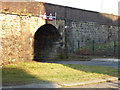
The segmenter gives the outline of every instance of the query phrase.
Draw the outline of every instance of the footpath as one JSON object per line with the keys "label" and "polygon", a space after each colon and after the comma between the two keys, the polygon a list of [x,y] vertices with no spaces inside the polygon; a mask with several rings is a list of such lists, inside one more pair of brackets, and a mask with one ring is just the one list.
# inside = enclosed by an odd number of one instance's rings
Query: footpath
{"label": "footpath", "polygon": [[[102,79],[90,81],[78,83],[66,84],[62,84],[52,83],[48,83],[38,84],[40,83],[37,84],[35,83],[27,85],[16,86],[12,86],[2,87],[4,89],[10,88],[8,89],[13,88],[62,88],[66,87],[64,88],[69,87],[69,88],[72,87],[76,87],[77,89],[77,86],[91,85],[92,86],[91,84],[103,83],[107,82],[111,82],[115,81],[118,82],[118,79],[120,77],[115,77],[107,79]],[[118,63],[120,60],[120,59],[111,59],[97,58],[98,59],[93,59],[90,61],[95,62],[103,62],[108,63],[112,62],[113,64],[113,61],[116,65],[116,62],[118,66],[117,66],[119,69],[119,64]],[[71,62],[67,61],[64,62],[67,63],[65,62],[69,63],[68,62],[72,64]],[[64,63],[60,61],[61,62],[56,62],[59,63]],[[83,63],[81,61],[78,62]],[[87,63],[86,63],[87,65],[89,64]],[[109,64],[108,67],[110,66]],[[119,83],[116,84],[118,85]],[[75,64],[74,62],[73,64]],[[105,66],[104,64],[103,66]]]}
{"label": "footpath", "polygon": [[[12,86],[2,87],[3,89],[7,89],[10,88],[8,89],[13,88],[64,88],[68,87],[67,88],[80,86],[79,87],[81,86],[93,84],[100,83],[108,82],[117,81],[118,83],[118,78],[117,77],[113,77],[113,78],[106,79],[102,79],[90,81],[78,83],[66,84],[62,84],[50,83],[38,84],[40,83],[37,84],[35,83],[27,85],[16,86]],[[94,88],[94,87],[93,86],[93,88]]]}

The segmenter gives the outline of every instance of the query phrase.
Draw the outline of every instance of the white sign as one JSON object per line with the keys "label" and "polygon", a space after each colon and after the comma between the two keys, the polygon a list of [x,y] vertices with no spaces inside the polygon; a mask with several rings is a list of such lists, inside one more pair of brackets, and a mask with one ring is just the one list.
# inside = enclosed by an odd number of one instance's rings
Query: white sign
{"label": "white sign", "polygon": [[46,11],[43,16],[43,19],[46,20],[47,18]]}
{"label": "white sign", "polygon": [[51,20],[55,19],[54,23],[56,24],[56,13],[55,11],[55,16],[53,16],[51,12],[48,17],[46,11],[43,16],[42,14],[41,16],[41,9],[40,11],[40,17],[42,17],[42,19],[46,20],[48,20],[46,19]]}
{"label": "white sign", "polygon": [[67,26],[64,27],[67,28]]}
{"label": "white sign", "polygon": [[53,20],[52,12],[51,14],[50,12],[49,19],[49,20]]}

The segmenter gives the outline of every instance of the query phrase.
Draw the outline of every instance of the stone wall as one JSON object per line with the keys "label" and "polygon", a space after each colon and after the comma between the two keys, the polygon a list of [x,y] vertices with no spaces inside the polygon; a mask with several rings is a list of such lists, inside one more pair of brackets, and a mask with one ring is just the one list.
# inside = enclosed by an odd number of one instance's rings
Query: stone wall
{"label": "stone wall", "polygon": [[[34,35],[37,29],[42,25],[46,23],[44,19],[43,21],[41,18],[33,16],[22,16],[18,15],[6,14],[1,13],[0,16],[0,25],[1,29],[0,36],[2,36],[1,39],[1,46],[0,50],[2,62],[2,64],[6,64],[15,62],[19,61],[23,61],[32,60],[34,55],[33,49]],[[95,43],[104,43],[109,41],[113,41],[118,39],[118,27],[119,26],[102,24],[95,22],[82,21],[68,20],[67,23],[67,38],[68,52],[70,52],[71,53],[73,49],[73,39],[74,41],[74,50],[76,51],[78,48],[78,39],[80,42],[80,47],[92,42],[94,39]],[[62,42],[62,46],[59,48],[58,48],[60,44],[58,43],[60,42],[55,42],[59,44],[55,45],[58,47],[54,47],[50,53],[51,57],[55,57],[53,56],[56,55],[56,52],[64,53],[65,41],[65,20],[61,19],[57,19],[56,22],[56,26],[54,23],[55,21],[48,21],[48,23],[54,25],[59,31],[62,37],[60,41],[61,44]]]}
{"label": "stone wall", "polygon": [[43,24],[45,24],[45,21],[40,19],[41,18],[36,17],[22,16],[17,15],[13,15],[7,14],[8,15],[2,14],[0,14],[1,32],[0,30],[1,34],[1,50],[2,48],[1,52],[2,52],[1,54],[2,64],[6,64],[15,62],[20,61],[25,61],[32,60],[33,56],[33,43],[34,39],[33,41],[34,34],[37,29],[38,28]]}
{"label": "stone wall", "polygon": [[[18,62],[22,61],[26,61],[33,60],[34,58],[34,37],[35,33],[38,29],[38,28],[46,23],[46,21],[41,18],[33,16],[25,16],[21,15],[7,14],[1,13],[0,15],[1,35],[1,52],[0,52],[2,57],[1,57],[3,66],[5,64],[6,64]],[[54,21],[48,21],[48,24],[51,24],[55,26],[59,31],[59,32],[63,38],[59,41],[62,42],[64,42],[64,31],[65,21],[63,20],[57,20],[55,25]],[[47,57],[53,58],[57,55],[57,52],[60,53],[62,52],[64,47],[59,49],[60,45],[58,40],[50,52],[49,56]],[[47,54],[45,55],[47,56]]]}
{"label": "stone wall", "polygon": [[[2,2],[2,7],[0,10],[2,13],[0,13],[0,29],[1,27],[0,34],[0,41],[1,39],[0,48],[0,54],[2,59],[2,63],[5,64],[19,61],[23,61],[32,60],[34,54],[33,51],[33,46],[34,38],[33,38],[36,31],[40,26],[46,23],[46,21],[41,18],[39,18],[40,10],[42,11],[42,16],[46,10],[48,16],[51,11],[53,15],[53,17],[55,12],[57,13],[57,17],[56,24],[55,26],[55,21],[48,21],[48,23],[54,25],[59,31],[62,37],[60,41],[55,43],[62,43],[62,44],[58,51],[64,53],[65,41],[65,23],[67,26],[67,30],[66,28],[67,34],[67,40],[68,52],[72,52],[73,46],[73,40],[74,42],[74,50],[77,50],[78,46],[78,39],[80,42],[80,47],[81,47],[89,43],[90,44],[94,39],[95,43],[105,43],[111,41],[117,40],[118,38],[118,23],[120,19],[119,17],[114,15],[96,12],[79,9],[70,7],[68,7],[57,5],[47,3],[37,2]],[[50,52],[52,57],[53,56],[54,56],[60,44],[56,44],[57,47],[53,48],[52,52]],[[66,18],[67,22],[64,22]]]}
{"label": "stone wall", "polygon": [[100,43],[113,42],[115,39],[117,42],[118,38],[118,26],[112,25],[98,24],[97,22],[93,22],[77,21],[68,21],[67,35],[68,45],[69,50],[68,51],[72,52],[73,46],[73,39],[74,41],[74,49],[75,51],[78,50],[78,39],[80,43],[80,47],[81,47],[87,44],[92,44],[93,39],[95,42],[96,43]]}

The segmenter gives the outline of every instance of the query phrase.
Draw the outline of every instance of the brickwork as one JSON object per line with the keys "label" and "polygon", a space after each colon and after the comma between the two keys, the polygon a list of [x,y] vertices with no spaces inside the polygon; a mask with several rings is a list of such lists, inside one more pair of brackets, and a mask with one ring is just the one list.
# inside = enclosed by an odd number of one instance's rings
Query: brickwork
{"label": "brickwork", "polygon": [[[9,13],[17,13],[21,14],[30,15],[39,16],[40,12],[41,9],[42,13],[42,14],[46,11],[49,16],[50,11],[51,12],[53,13],[56,12],[57,14],[57,18],[64,19],[66,18],[70,20],[76,20],[80,21],[79,20],[83,21],[96,22],[100,24],[114,25],[118,25],[118,20],[120,20],[120,18],[118,16],[110,14],[102,13],[91,11],[80,9],[70,7],[66,7],[58,5],[51,4],[47,3],[37,2],[2,2],[2,12]],[[66,16],[65,14],[66,12]]]}
{"label": "brickwork", "polygon": [[8,13],[19,14],[26,15],[30,15],[39,16],[40,12],[41,9],[42,13],[43,14],[45,10],[44,4],[43,6],[43,3],[37,2],[36,2],[2,2],[2,12]]}

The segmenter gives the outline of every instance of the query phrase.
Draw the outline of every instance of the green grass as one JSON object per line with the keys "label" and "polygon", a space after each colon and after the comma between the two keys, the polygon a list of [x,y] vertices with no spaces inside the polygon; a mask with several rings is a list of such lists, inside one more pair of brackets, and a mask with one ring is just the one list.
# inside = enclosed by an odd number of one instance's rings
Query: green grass
{"label": "green grass", "polygon": [[21,84],[36,83],[38,82],[41,83],[45,82],[50,83],[54,82],[57,83],[64,83],[62,84],[69,83],[75,83],[87,81],[91,80],[100,79],[109,78],[114,76],[118,76],[118,70],[114,68],[109,67],[95,66],[76,65],[68,64],[64,64],[47,63],[29,62],[25,62],[24,64],[23,62],[16,65],[6,65],[2,67],[3,85],[17,85]]}

